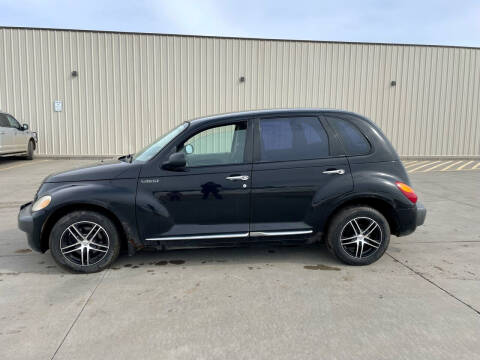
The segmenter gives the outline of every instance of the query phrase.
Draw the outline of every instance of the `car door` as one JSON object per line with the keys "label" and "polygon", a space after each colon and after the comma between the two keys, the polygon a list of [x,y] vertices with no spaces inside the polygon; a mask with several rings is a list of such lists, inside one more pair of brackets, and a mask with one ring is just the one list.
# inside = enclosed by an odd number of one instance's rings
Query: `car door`
{"label": "car door", "polygon": [[28,143],[28,139],[23,129],[23,128],[17,120],[10,115],[7,115],[7,118],[10,124],[13,134],[13,147],[14,151],[19,152],[27,151]]}
{"label": "car door", "polygon": [[0,154],[5,154],[10,153],[15,151],[15,141],[14,143],[15,138],[14,129],[11,127],[6,114],[0,113]]}
{"label": "car door", "polygon": [[183,171],[172,171],[163,169],[160,163],[145,164],[140,175],[137,192],[137,224],[146,242],[164,241],[170,246],[184,245],[185,241],[203,241],[207,243],[236,240],[248,237],[250,208],[251,147],[249,120],[243,120],[200,129],[186,139],[172,145],[172,149],[166,150],[169,154],[178,151],[184,151],[187,164]]}
{"label": "car door", "polygon": [[256,122],[254,160],[252,171],[251,220],[251,237],[263,237],[285,235],[305,235],[316,231],[322,210],[322,205],[329,200],[353,190],[353,183],[347,159],[343,154],[335,136],[324,120],[311,114],[304,115],[274,116],[259,118]]}

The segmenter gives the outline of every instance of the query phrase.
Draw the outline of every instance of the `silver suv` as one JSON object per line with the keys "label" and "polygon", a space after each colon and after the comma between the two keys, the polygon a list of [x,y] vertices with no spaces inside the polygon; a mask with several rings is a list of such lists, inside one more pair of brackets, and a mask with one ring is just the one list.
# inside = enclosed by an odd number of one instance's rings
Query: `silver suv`
{"label": "silver suv", "polygon": [[33,158],[33,154],[37,146],[37,133],[28,130],[29,128],[27,124],[20,125],[20,123],[10,114],[0,111],[0,156],[21,155],[25,156],[25,158],[30,160]]}

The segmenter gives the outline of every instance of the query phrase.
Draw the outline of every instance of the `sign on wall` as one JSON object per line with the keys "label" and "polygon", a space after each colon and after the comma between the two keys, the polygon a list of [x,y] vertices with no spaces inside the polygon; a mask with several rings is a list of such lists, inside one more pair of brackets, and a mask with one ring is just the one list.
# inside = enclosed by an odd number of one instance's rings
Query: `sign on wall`
{"label": "sign on wall", "polygon": [[62,101],[58,100],[55,100],[54,103],[54,111],[57,112],[61,112],[63,109],[63,105]]}

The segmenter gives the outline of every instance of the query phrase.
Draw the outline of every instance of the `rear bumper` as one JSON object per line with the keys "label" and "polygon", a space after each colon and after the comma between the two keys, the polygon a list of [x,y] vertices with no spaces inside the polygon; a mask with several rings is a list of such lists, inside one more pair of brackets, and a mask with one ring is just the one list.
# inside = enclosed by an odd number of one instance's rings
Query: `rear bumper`
{"label": "rear bumper", "polygon": [[32,213],[31,208],[33,203],[29,202],[21,206],[18,216],[18,225],[19,229],[25,232],[27,236],[28,243],[32,250],[40,252],[44,252],[47,250],[45,246],[42,246],[41,241],[41,233],[42,229],[46,216],[45,212],[43,210],[36,212]]}
{"label": "rear bumper", "polygon": [[417,203],[416,208],[417,206],[416,219],[416,226],[420,226],[424,224],[426,217],[426,209],[423,204],[419,203]]}
{"label": "rear bumper", "polygon": [[426,217],[426,209],[423,204],[417,202],[416,205],[408,209],[403,209],[398,211],[398,222],[397,236],[405,236],[410,234],[415,231],[417,227],[423,225],[425,221]]}

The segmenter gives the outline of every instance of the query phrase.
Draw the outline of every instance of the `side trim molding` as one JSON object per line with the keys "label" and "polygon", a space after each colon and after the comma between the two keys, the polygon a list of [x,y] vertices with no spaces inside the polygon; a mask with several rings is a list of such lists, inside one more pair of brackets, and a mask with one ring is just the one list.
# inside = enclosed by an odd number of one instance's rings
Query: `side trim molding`
{"label": "side trim molding", "polygon": [[301,230],[299,231],[262,231],[250,232],[250,236],[258,237],[269,236],[282,236],[297,235],[308,234],[313,233],[313,230]]}
{"label": "side trim molding", "polygon": [[160,238],[147,238],[146,241],[161,241],[182,240],[188,240],[211,239],[234,238],[241,238],[248,237],[249,233],[247,232],[245,233],[222,234],[201,235],[185,236],[158,237]]}
{"label": "side trim molding", "polygon": [[185,236],[171,236],[154,238],[150,238],[144,239],[147,241],[164,241],[187,240],[215,239],[232,238],[259,237],[278,236],[287,236],[296,235],[309,234],[313,233],[313,230],[309,230],[287,231],[260,231],[240,233],[224,234],[199,235]]}

